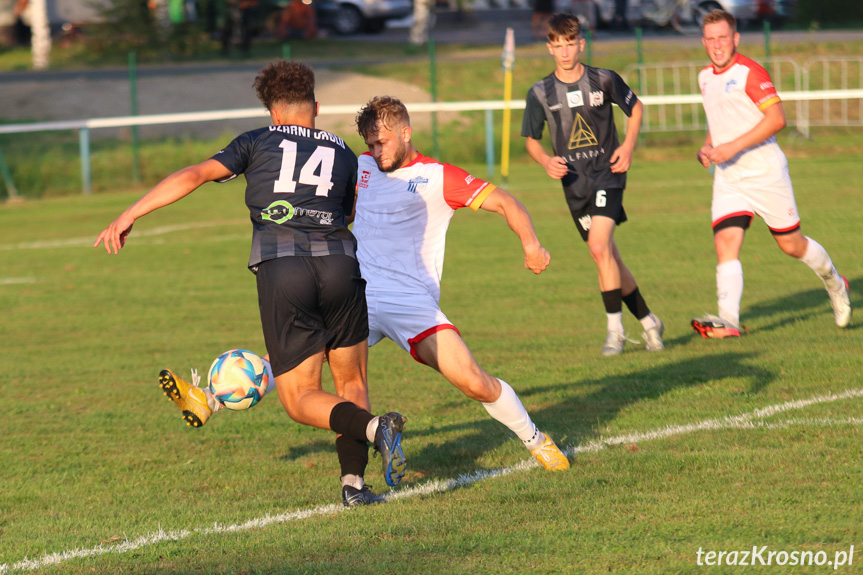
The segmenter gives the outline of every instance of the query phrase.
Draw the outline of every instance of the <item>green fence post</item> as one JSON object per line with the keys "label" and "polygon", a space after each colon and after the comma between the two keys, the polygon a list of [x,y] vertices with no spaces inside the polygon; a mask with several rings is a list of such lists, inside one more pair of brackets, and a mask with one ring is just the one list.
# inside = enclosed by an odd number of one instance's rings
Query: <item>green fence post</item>
{"label": "green fence post", "polygon": [[[136,52],[132,51],[128,54],[129,81],[130,83],[130,116],[138,116],[137,77]],[[140,183],[141,179],[140,166],[140,147],[138,125],[131,126],[132,142],[132,177],[134,183]]]}
{"label": "green fence post", "polygon": [[769,20],[765,19],[763,25],[764,36],[765,50],[765,60],[769,61],[771,57],[770,43],[771,27]]}
{"label": "green fence post", "polygon": [[[429,42],[430,80],[431,102],[436,104],[437,100],[436,60],[436,48],[434,39],[430,37]],[[432,143],[433,157],[440,160],[438,141],[437,118],[437,111],[431,111],[432,129]]]}
{"label": "green fence post", "polygon": [[485,109],[486,152],[487,173],[490,181],[494,176],[494,146],[493,111],[490,109]]}
{"label": "green fence post", "polygon": [[81,162],[81,171],[83,194],[90,195],[92,191],[92,184],[90,158],[90,143],[89,128],[84,127],[79,130],[79,146]]}
{"label": "green fence post", "polygon": [[16,188],[10,171],[1,150],[0,151],[0,174],[2,177],[8,192],[8,200],[13,201],[18,199],[18,193]]}
{"label": "green fence post", "polygon": [[282,43],[282,59],[286,61],[290,61],[291,59],[291,49],[290,44],[286,43]]}

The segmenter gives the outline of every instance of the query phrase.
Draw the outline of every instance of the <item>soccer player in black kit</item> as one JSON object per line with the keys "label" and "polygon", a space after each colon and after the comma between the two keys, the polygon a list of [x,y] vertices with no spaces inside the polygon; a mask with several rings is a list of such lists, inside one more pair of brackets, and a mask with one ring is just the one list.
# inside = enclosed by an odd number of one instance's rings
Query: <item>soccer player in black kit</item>
{"label": "soccer player in black kit", "polygon": [[[290,417],[300,423],[337,432],[336,449],[341,467],[343,504],[349,507],[383,501],[363,483],[370,440],[381,453],[387,485],[397,485],[404,474],[406,463],[400,442],[405,418],[394,411],[378,417],[371,415],[367,381],[368,337],[369,327],[365,288],[356,257],[357,243],[347,224],[353,209],[357,178],[357,157],[340,137],[314,128],[318,107],[314,93],[314,73],[308,66],[295,62],[278,61],[263,68],[254,82],[257,95],[271,115],[273,125],[243,133],[212,158],[173,173],[125,211],[99,235],[93,247],[103,243],[107,253],[119,253],[136,219],[182,198],[206,182],[226,182],[244,173],[247,182],[245,196],[253,230],[249,268],[256,276],[260,312],[264,338],[280,400]],[[199,428],[216,407],[208,404],[204,391],[163,369],[159,382],[165,392],[181,409],[188,424]],[[321,376],[324,360],[330,363],[336,394],[322,390]]]}
{"label": "soccer player in black kit", "polygon": [[[616,355],[622,353],[626,338],[622,320],[622,303],[641,322],[647,351],[661,351],[664,347],[662,340],[664,325],[650,310],[640,292],[634,276],[623,262],[613,236],[615,227],[627,219],[622,203],[626,177],[640,128],[643,105],[615,71],[589,67],[579,60],[586,46],[577,16],[557,13],[550,17],[547,27],[547,47],[555,62],[555,71],[532,86],[527,96],[522,130],[528,154],[543,167],[551,178],[561,180],[569,209],[597,267],[601,295],[606,310],[608,331],[602,355]],[[628,117],[625,141],[619,145],[611,104],[617,104]],[[551,157],[543,148],[541,141],[544,123],[548,123],[554,153]]]}

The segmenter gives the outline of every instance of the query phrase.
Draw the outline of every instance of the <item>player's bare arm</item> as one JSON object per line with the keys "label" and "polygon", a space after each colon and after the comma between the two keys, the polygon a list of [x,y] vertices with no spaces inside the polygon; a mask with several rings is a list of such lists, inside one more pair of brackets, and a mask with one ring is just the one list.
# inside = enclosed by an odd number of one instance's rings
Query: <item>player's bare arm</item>
{"label": "player's bare arm", "polygon": [[643,103],[639,100],[633,107],[632,112],[627,121],[627,125],[626,136],[623,143],[614,151],[610,159],[612,173],[624,173],[630,168],[633,151],[636,145],[641,126],[643,113]]}
{"label": "player's bare arm", "polygon": [[522,203],[510,194],[497,187],[483,202],[481,206],[483,210],[497,213],[504,217],[508,225],[521,241],[525,257],[525,267],[537,274],[545,270],[550,262],[550,255],[547,250],[543,248],[537,236],[528,211]]}
{"label": "player's bare arm", "polygon": [[530,137],[526,137],[526,150],[531,158],[543,167],[551,178],[559,180],[563,178],[567,173],[569,169],[564,159],[559,156],[550,156],[542,146],[541,142]]}
{"label": "player's bare arm", "polygon": [[764,118],[751,130],[732,141],[714,147],[706,154],[712,162],[718,164],[730,160],[742,151],[761,143],[777,133],[785,127],[786,121],[784,109],[780,101],[763,110]]}
{"label": "player's bare arm", "polygon": [[216,160],[209,159],[204,162],[184,168],[165,178],[140,199],[128,208],[100,233],[93,247],[97,247],[101,242],[108,254],[117,254],[123,246],[134,222],[139,218],[150,213],[155,210],[175,202],[189,194],[206,182],[224,179],[232,176],[231,172]]}

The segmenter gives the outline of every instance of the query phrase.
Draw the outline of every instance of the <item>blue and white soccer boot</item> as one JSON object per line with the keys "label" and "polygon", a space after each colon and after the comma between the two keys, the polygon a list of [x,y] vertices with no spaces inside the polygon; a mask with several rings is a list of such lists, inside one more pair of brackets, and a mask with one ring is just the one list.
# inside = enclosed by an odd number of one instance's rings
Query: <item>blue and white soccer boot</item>
{"label": "blue and white soccer boot", "polygon": [[402,432],[406,421],[406,417],[396,412],[390,412],[379,417],[378,429],[375,434],[374,444],[376,451],[381,453],[384,478],[388,486],[397,486],[406,472],[406,459],[401,447]]}

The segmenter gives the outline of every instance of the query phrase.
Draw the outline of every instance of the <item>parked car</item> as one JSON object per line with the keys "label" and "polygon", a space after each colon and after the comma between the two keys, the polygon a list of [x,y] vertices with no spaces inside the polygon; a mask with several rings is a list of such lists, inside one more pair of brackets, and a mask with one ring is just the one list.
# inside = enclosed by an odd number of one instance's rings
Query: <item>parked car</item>
{"label": "parked car", "polygon": [[[700,28],[704,15],[715,9],[721,9],[733,14],[739,22],[741,28],[751,23],[766,20],[780,24],[795,17],[796,0],[628,0],[627,9],[627,20],[633,24],[640,22],[664,27],[675,19],[694,20],[693,24]],[[616,0],[592,0],[595,6],[595,22],[600,26],[607,26],[614,20]],[[574,4],[585,0],[567,0]]]}
{"label": "parked car", "polygon": [[750,23],[768,20],[777,24],[794,19],[796,8],[796,0],[690,0],[696,22],[700,28],[703,16],[715,9],[721,9],[732,14],[743,26]]}
{"label": "parked car", "polygon": [[[318,28],[327,28],[341,35],[348,35],[364,32],[378,32],[383,30],[387,21],[405,18],[413,13],[413,0],[310,0],[315,9]],[[277,29],[281,11],[289,4],[290,0],[260,0],[260,6],[257,17],[261,22],[261,28],[274,33]]]}
{"label": "parked car", "polygon": [[387,20],[400,19],[411,15],[413,11],[413,5],[412,0],[315,0],[319,26],[329,28],[341,35],[348,35],[360,32],[378,32],[384,29]]}

